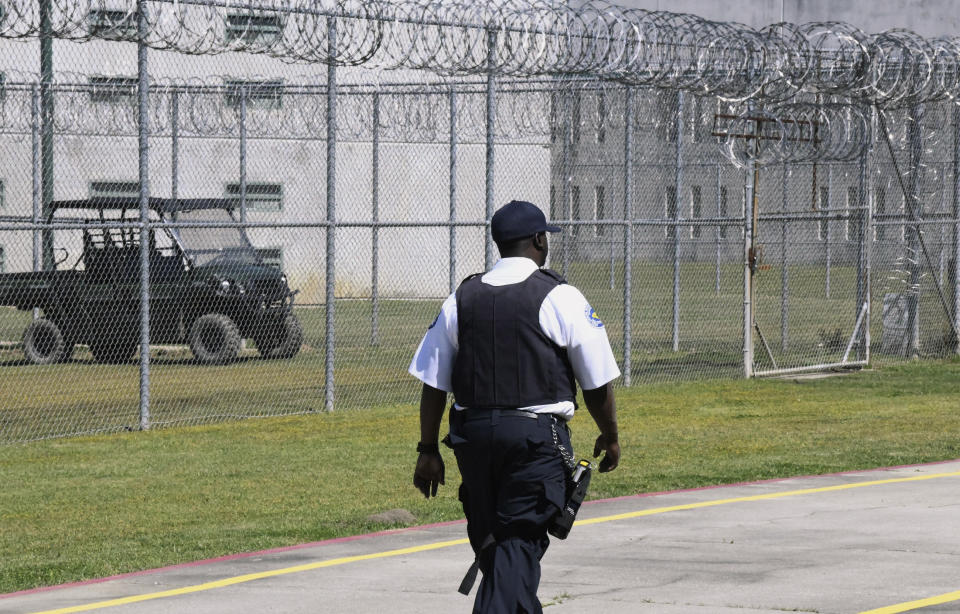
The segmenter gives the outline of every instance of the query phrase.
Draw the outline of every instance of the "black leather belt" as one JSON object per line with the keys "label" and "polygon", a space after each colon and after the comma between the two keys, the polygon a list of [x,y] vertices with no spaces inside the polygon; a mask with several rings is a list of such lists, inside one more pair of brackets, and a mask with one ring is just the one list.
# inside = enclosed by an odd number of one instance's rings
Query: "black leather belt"
{"label": "black leather belt", "polygon": [[462,410],[464,419],[468,421],[472,420],[487,419],[489,420],[495,416],[518,417],[523,417],[537,419],[540,414],[528,410],[518,409],[480,408],[470,408]]}

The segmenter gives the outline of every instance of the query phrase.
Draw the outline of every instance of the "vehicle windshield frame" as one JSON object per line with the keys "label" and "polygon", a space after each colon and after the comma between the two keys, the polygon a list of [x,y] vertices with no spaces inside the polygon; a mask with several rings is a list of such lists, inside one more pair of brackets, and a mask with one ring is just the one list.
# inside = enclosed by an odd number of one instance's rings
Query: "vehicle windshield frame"
{"label": "vehicle windshield frame", "polygon": [[[225,260],[247,264],[258,265],[262,264],[261,259],[246,233],[244,228],[236,226],[216,226],[217,223],[237,223],[232,208],[203,208],[199,209],[182,210],[171,213],[164,213],[164,221],[171,223],[186,222],[196,223],[211,222],[210,226],[171,227],[170,230],[181,250],[192,266],[206,266],[218,260]],[[229,220],[216,220],[211,218],[225,213]],[[214,237],[219,241],[203,241]],[[219,243],[223,243],[217,247],[209,247]],[[204,245],[195,247],[195,244]]]}

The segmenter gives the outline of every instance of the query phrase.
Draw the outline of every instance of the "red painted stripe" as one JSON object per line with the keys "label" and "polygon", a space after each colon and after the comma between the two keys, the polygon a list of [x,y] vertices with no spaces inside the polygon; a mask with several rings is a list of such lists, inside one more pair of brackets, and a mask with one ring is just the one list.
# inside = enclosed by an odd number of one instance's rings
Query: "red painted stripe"
{"label": "red painted stripe", "polygon": [[[0,595],[0,599],[107,582],[119,579],[141,576],[166,571],[279,553],[314,547],[360,540],[465,523],[464,519],[457,520],[336,538],[251,552],[234,554],[224,556],[98,578],[49,586],[39,587]],[[787,481],[889,471],[900,469],[940,465],[960,461],[960,459],[949,460],[823,474],[796,476],[707,486],[646,493],[586,501],[583,505],[589,505],[612,501],[701,491]]]}

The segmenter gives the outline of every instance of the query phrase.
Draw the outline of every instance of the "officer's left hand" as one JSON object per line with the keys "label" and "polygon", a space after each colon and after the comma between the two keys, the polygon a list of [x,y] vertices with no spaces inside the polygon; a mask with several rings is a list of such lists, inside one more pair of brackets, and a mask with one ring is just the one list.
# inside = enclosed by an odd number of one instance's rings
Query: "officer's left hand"
{"label": "officer's left hand", "polygon": [[596,440],[593,454],[594,458],[598,457],[602,451],[605,455],[601,460],[599,466],[599,472],[604,473],[614,470],[618,466],[620,457],[620,447],[616,435],[608,436],[601,434]]}
{"label": "officer's left hand", "polygon": [[428,500],[431,496],[436,496],[439,484],[445,484],[445,468],[443,460],[439,453],[421,453],[418,458],[414,475],[414,486],[418,488]]}

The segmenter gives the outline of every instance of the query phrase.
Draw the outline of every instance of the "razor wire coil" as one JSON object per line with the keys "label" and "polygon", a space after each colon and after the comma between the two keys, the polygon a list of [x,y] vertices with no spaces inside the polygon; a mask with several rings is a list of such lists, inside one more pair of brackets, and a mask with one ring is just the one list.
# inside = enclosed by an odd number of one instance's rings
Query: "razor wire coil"
{"label": "razor wire coil", "polygon": [[[424,0],[328,0],[307,4],[290,0],[266,0],[241,4],[217,0],[153,0],[146,3],[144,43],[151,48],[189,54],[213,54],[240,51],[268,55],[294,62],[364,66],[371,68],[427,70],[442,75],[472,75],[490,72],[519,76],[591,76],[635,85],[687,90],[737,100],[783,102],[805,93],[840,95],[865,104],[895,109],[957,96],[960,91],[960,38],[926,38],[899,28],[871,35],[842,22],[780,23],[757,29],[737,23],[710,21],[693,15],[625,8],[597,0],[575,8],[545,0],[502,0],[493,3],[431,2]],[[137,3],[132,0],[52,0],[48,35],[80,41],[98,40],[139,41]],[[38,4],[32,0],[4,0],[0,38],[36,38],[43,33],[44,25]]]}

